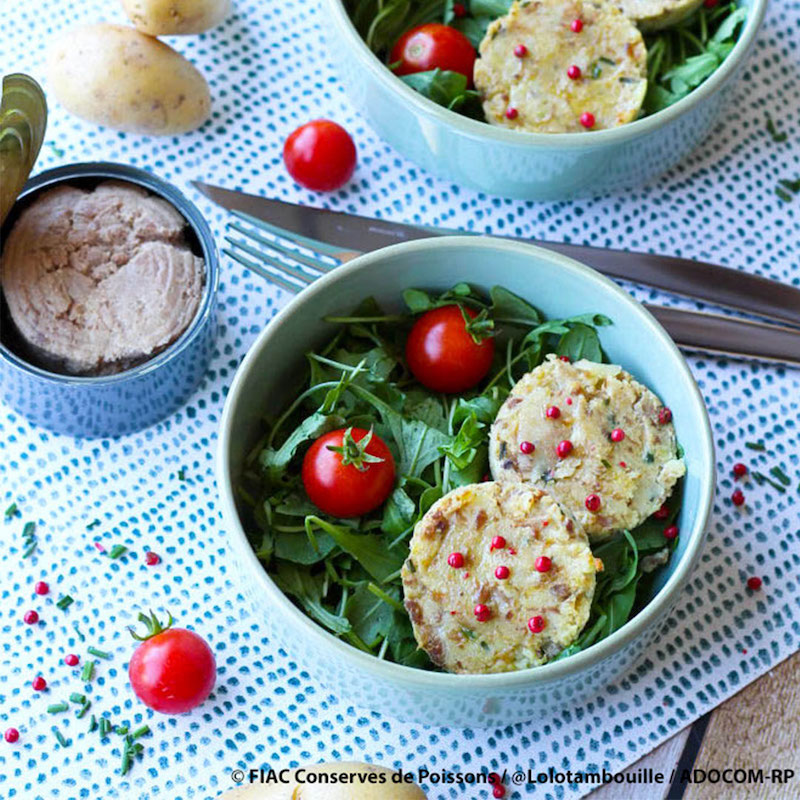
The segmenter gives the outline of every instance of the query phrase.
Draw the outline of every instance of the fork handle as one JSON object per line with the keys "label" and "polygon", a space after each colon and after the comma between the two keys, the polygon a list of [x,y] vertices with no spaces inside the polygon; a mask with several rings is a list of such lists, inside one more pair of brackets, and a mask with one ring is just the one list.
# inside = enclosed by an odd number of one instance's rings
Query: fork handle
{"label": "fork handle", "polygon": [[744,320],[718,315],[652,305],[645,305],[682,349],[761,360],[773,361],[795,367],[800,367],[800,330],[782,326]]}

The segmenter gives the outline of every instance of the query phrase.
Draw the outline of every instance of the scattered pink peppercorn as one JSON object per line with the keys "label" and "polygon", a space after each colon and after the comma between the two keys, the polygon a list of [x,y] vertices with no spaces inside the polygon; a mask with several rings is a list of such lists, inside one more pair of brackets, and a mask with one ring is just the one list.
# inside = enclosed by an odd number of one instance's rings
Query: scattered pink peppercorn
{"label": "scattered pink peppercorn", "polygon": [[495,577],[499,580],[506,580],[510,574],[510,569],[506,566],[502,565],[495,568]]}
{"label": "scattered pink peppercorn", "polygon": [[520,43],[514,49],[514,55],[519,58],[525,57],[528,53],[528,49],[525,45]]}
{"label": "scattered pink peppercorn", "polygon": [[671,540],[677,538],[679,531],[678,527],[675,525],[671,525],[664,528],[663,534],[665,538]]}
{"label": "scattered pink peppercorn", "polygon": [[570,80],[579,80],[582,76],[582,72],[579,66],[575,65],[570,65],[567,70],[567,75]]}
{"label": "scattered pink peppercorn", "polygon": [[462,553],[458,552],[453,552],[447,557],[447,562],[449,566],[455,569],[461,569],[464,565],[464,557]]}
{"label": "scattered pink peppercorn", "polygon": [[619,464],[619,466],[623,468],[627,468],[627,463],[624,461],[620,461]]}
{"label": "scattered pink peppercorn", "polygon": [[658,413],[658,422],[663,425],[672,422],[672,413],[670,408],[666,407],[662,407]]}
{"label": "scattered pink peppercorn", "polygon": [[32,688],[36,691],[44,691],[47,687],[47,682],[42,676],[38,676],[32,680]]}
{"label": "scattered pink peppercorn", "polygon": [[38,581],[34,586],[34,592],[38,595],[44,595],[48,594],[49,590],[49,585],[43,581]]}
{"label": "scattered pink peppercorn", "polygon": [[747,579],[747,587],[752,590],[757,591],[761,589],[762,585],[762,579],[758,577],[754,576]]}
{"label": "scattered pink peppercorn", "polygon": [[64,657],[64,663],[69,666],[72,667],[76,666],[79,662],[79,657],[74,654],[69,654]]}
{"label": "scattered pink peppercorn", "polygon": [[161,562],[160,556],[156,553],[152,551],[147,551],[145,555],[145,562],[148,566],[152,566],[156,565]]}
{"label": "scattered pink peppercorn", "polygon": [[517,554],[517,551],[513,548],[509,548],[508,551],[509,554],[513,556]]}
{"label": "scattered pink peppercorn", "polygon": [[551,406],[547,408],[545,413],[547,418],[552,419],[558,419],[561,414],[560,409],[556,406]]}
{"label": "scattered pink peppercorn", "polygon": [[12,744],[18,741],[20,736],[19,731],[15,728],[11,727],[6,730],[4,734],[5,741]]}
{"label": "scattered pink peppercorn", "polygon": [[573,404],[573,400],[572,397],[568,397],[566,400],[567,405],[571,405]]}
{"label": "scattered pink peppercorn", "polygon": [[490,550],[501,549],[506,547],[506,540],[503,536],[499,536],[499,535],[492,538],[490,546]]}
{"label": "scattered pink peppercorn", "polygon": [[731,496],[731,500],[734,505],[738,507],[744,505],[745,501],[745,495],[740,489],[736,489]]}
{"label": "scattered pink peppercorn", "polygon": [[570,25],[570,29],[575,33],[580,33],[583,29],[584,24],[581,19],[577,18],[572,21]]}
{"label": "scattered pink peppercorn", "polygon": [[477,604],[474,608],[474,615],[479,622],[483,622],[487,621],[491,617],[491,612],[487,605],[481,604]]}
{"label": "scattered pink peppercorn", "polygon": [[666,504],[662,504],[662,505],[657,511],[653,513],[652,517],[659,520],[668,519],[670,511]]}
{"label": "scattered pink peppercorn", "polygon": [[559,458],[565,458],[572,452],[573,448],[571,441],[567,440],[563,440],[559,442],[556,448],[556,452]]}
{"label": "scattered pink peppercorn", "polygon": [[505,115],[507,119],[512,120],[516,119],[518,116],[518,110],[513,107],[508,107],[506,110]]}
{"label": "scattered pink peppercorn", "polygon": [[505,787],[501,784],[499,784],[494,786],[492,792],[494,798],[501,798],[505,797],[506,791]]}
{"label": "scattered pink peppercorn", "polygon": [[100,541],[95,541],[94,544],[95,547],[99,552],[104,553],[107,551]]}
{"label": "scattered pink peppercorn", "polygon": [[591,512],[595,512],[599,510],[601,506],[601,498],[596,494],[591,494],[586,497],[585,501],[585,505],[587,509]]}
{"label": "scattered pink peppercorn", "polygon": [[611,433],[610,437],[613,442],[620,442],[625,439],[625,435],[624,431],[620,428],[615,428]]}
{"label": "scattered pink peppercorn", "polygon": [[545,556],[538,556],[535,561],[535,568],[538,572],[542,573],[546,573],[551,569],[552,565],[552,561],[549,557]]}
{"label": "scattered pink peppercorn", "polygon": [[463,4],[459,3],[454,3],[453,8],[453,13],[456,18],[461,18],[465,16],[467,12],[466,8]]}
{"label": "scattered pink peppercorn", "polygon": [[537,615],[530,618],[529,619],[527,624],[529,629],[532,633],[539,633],[543,631],[546,626],[544,618],[539,615]]}
{"label": "scattered pink peppercorn", "polygon": [[738,478],[744,476],[749,472],[747,467],[744,463],[738,462],[733,465],[732,471],[733,475]]}
{"label": "scattered pink peppercorn", "polygon": [[571,363],[571,359],[569,356],[563,355],[559,357],[561,361],[567,363]]}
{"label": "scattered pink peppercorn", "polygon": [[582,126],[587,129],[592,129],[596,123],[596,119],[594,115],[590,112],[585,112],[581,114],[579,121]]}
{"label": "scattered pink peppercorn", "polygon": [[520,451],[524,454],[532,454],[535,450],[535,445],[528,441],[524,441],[520,443]]}
{"label": "scattered pink peppercorn", "polygon": [[27,624],[32,625],[36,624],[39,620],[39,614],[34,610],[30,610],[25,613],[23,617],[23,621]]}

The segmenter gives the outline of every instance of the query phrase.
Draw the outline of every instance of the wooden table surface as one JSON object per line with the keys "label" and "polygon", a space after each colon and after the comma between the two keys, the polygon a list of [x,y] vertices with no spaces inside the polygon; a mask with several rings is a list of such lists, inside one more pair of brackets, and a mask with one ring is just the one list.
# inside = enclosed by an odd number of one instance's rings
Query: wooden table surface
{"label": "wooden table surface", "polygon": [[674,736],[660,747],[630,767],[628,773],[647,767],[668,774],[676,767],[679,774],[685,769],[706,771],[725,768],[763,769],[766,774],[774,770],[794,770],[794,778],[782,785],[771,782],[737,784],[680,784],[678,780],[666,786],[608,785],[589,794],[590,800],[798,800],[800,796],[800,652],[782,663],[689,727]]}

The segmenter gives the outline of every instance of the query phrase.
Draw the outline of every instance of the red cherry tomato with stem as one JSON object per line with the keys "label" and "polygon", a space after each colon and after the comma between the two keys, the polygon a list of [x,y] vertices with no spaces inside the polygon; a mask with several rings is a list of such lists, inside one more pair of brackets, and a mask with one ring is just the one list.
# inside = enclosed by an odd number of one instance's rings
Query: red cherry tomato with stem
{"label": "red cherry tomato with stem", "polygon": [[476,58],[476,52],[471,42],[464,34],[452,27],[438,23],[428,23],[409,30],[398,40],[391,52],[389,61],[397,75],[404,75],[437,69],[457,72],[466,76],[468,80],[468,87],[472,87],[473,69]]}
{"label": "red cherry tomato with stem", "polygon": [[[427,311],[415,322],[406,342],[406,359],[411,372],[424,386],[435,391],[446,393],[462,392],[475,386],[485,377],[491,367],[495,347],[493,337],[483,338],[478,344],[468,328],[461,308],[457,305],[449,305]],[[479,315],[473,310],[464,306],[465,313],[473,320]]]}
{"label": "red cherry tomato with stem", "polygon": [[139,618],[147,627],[147,634],[141,638],[130,628],[132,636],[141,642],[132,656],[129,666],[129,679],[134,692],[144,704],[156,711],[166,714],[179,714],[190,710],[201,704],[209,695],[215,685],[216,669],[214,656],[209,646],[197,633],[181,628],[172,628],[173,619],[170,614],[167,626],[162,626],[153,613],[148,616],[142,613]]}
{"label": "red cherry tomato with stem", "polygon": [[283,156],[286,167],[291,176],[298,184],[315,191],[332,191],[340,188],[350,180],[356,167],[357,159],[356,148],[350,135],[343,127],[330,120],[320,119],[309,122],[296,129],[287,139],[284,146]]}
{"label": "red cherry tomato with stem", "polygon": [[393,490],[395,475],[395,465],[393,457],[385,442],[371,431],[360,428],[351,427],[330,432],[318,438],[304,456],[302,468],[302,479],[307,494],[312,503],[325,513],[338,518],[347,518],[361,516],[381,505]]}

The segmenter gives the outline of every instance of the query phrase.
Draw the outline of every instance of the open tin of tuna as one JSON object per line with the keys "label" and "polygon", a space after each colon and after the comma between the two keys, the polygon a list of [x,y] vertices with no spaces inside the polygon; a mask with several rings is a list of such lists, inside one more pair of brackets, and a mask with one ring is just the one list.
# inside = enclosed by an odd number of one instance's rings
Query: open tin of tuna
{"label": "open tin of tuna", "polygon": [[0,249],[9,245],[9,235],[22,214],[51,190],[66,186],[89,193],[110,181],[117,185],[138,187],[137,192],[163,200],[185,220],[182,246],[190,251],[197,266],[202,258],[202,289],[197,279],[196,310],[187,325],[167,345],[108,374],[80,375],[56,368],[48,359],[42,359],[14,321],[6,295],[0,295],[0,399],[36,424],[56,432],[81,437],[106,437],[126,434],[145,428],[169,415],[186,402],[204,377],[213,351],[217,328],[216,311],[219,276],[218,254],[211,231],[197,208],[169,183],[141,169],[109,163],[84,163],[57,168],[40,174],[25,184],[0,231]]}

